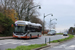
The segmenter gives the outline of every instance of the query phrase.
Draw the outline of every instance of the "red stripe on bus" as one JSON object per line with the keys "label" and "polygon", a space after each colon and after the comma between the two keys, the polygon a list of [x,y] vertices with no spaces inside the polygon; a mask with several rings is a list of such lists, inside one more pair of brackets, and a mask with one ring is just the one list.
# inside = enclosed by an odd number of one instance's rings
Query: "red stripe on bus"
{"label": "red stripe on bus", "polygon": [[[30,37],[33,38],[38,37],[38,36],[34,36]],[[40,38],[42,36],[40,35],[39,35]]]}
{"label": "red stripe on bus", "polygon": [[33,36],[30,38],[39,37],[37,36]]}
{"label": "red stripe on bus", "polygon": [[41,35],[38,36],[41,37]]}
{"label": "red stripe on bus", "polygon": [[[30,37],[31,36],[19,36],[21,37],[13,35],[13,37],[20,38],[30,38]],[[32,36],[31,38],[33,38],[37,37],[39,36]],[[39,35],[40,38],[42,36],[40,35]]]}

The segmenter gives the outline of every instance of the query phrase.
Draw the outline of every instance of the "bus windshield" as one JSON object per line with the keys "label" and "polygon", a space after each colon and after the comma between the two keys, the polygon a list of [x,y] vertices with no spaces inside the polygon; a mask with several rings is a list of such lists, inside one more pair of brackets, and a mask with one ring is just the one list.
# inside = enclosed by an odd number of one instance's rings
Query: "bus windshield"
{"label": "bus windshield", "polygon": [[15,26],[14,32],[22,33],[26,32],[23,30],[25,30],[25,26]]}

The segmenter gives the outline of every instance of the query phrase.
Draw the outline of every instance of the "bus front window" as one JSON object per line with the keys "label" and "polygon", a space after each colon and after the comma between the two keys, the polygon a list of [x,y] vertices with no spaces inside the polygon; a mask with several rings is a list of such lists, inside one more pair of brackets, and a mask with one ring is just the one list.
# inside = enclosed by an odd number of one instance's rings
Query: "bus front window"
{"label": "bus front window", "polygon": [[15,26],[15,28],[14,32],[23,33],[25,32],[25,27],[23,26]]}

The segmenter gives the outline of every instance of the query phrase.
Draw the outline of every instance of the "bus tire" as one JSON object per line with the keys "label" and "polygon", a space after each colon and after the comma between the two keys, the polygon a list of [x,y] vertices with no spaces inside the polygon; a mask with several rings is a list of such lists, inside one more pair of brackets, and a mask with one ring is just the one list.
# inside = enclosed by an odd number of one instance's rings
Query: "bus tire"
{"label": "bus tire", "polygon": [[30,38],[32,38],[32,35],[30,33]]}
{"label": "bus tire", "polygon": [[39,37],[39,34],[36,36]]}

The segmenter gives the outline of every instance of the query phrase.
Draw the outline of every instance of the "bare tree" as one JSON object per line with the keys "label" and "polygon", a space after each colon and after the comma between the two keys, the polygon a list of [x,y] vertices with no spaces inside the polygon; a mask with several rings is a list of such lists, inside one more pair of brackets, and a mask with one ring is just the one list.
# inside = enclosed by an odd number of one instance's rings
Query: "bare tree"
{"label": "bare tree", "polygon": [[26,20],[27,17],[30,17],[30,21],[35,23],[39,23],[42,24],[42,21],[38,18],[36,18],[40,15],[39,14],[37,10],[37,7],[32,9],[28,12],[29,9],[35,6],[33,0],[0,0],[1,2],[1,6],[5,9],[3,10],[10,9],[8,10],[13,9],[18,13],[18,18],[21,20]]}
{"label": "bare tree", "polygon": [[[1,0],[1,4],[4,8],[4,10],[8,9],[12,9],[16,10],[16,11],[18,14],[19,19],[25,19],[23,18],[27,16],[27,11],[28,7],[34,6],[33,5],[33,1],[31,0]],[[31,11],[30,10],[30,12],[31,12]]]}

